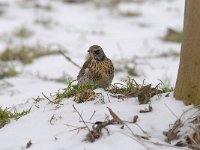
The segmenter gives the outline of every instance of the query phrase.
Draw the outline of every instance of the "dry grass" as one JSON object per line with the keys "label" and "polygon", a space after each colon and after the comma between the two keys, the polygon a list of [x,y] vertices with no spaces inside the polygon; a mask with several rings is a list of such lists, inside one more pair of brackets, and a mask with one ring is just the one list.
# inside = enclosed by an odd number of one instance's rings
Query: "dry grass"
{"label": "dry grass", "polygon": [[81,86],[79,85],[73,85],[73,81],[69,81],[66,88],[61,91],[58,91],[54,96],[53,94],[54,99],[52,100],[56,103],[60,103],[64,98],[69,98],[73,97],[73,100],[78,103],[80,103],[93,100],[95,99],[96,93],[94,91],[94,86],[90,85]]}
{"label": "dry grass", "polygon": [[[119,99],[123,98],[134,97],[138,97],[139,102],[140,104],[144,104],[149,103],[151,98],[155,95],[159,95],[163,93],[168,93],[172,91],[172,88],[166,87],[162,82],[157,85],[156,87],[152,87],[151,84],[145,85],[144,83],[140,84],[139,84],[133,79],[129,78],[123,83],[116,83],[109,88],[104,90],[107,90],[111,96]],[[68,81],[67,87],[64,89],[59,91],[52,95],[54,100],[50,100],[55,104],[59,104],[64,98],[73,98],[74,101],[78,103],[94,100],[98,97],[99,102],[104,103],[104,97],[102,93],[95,93],[94,88],[95,90],[95,85],[85,85],[83,86],[74,84],[74,81]]]}
{"label": "dry grass", "polygon": [[17,60],[23,63],[23,64],[27,64],[31,63],[34,59],[40,57],[53,54],[57,54],[59,53],[50,49],[52,48],[48,47],[44,47],[39,44],[35,45],[37,46],[29,46],[23,45],[19,47],[15,47],[11,48],[12,47],[8,47],[1,53],[0,54],[0,60],[5,61],[10,61]]}
{"label": "dry grass", "polygon": [[120,94],[124,96],[125,97],[138,97],[138,100],[140,104],[145,104],[150,102],[151,97],[156,96],[154,95],[159,95],[163,93],[168,93],[172,91],[173,89],[167,86],[162,82],[159,83],[156,87],[152,87],[152,85],[151,84],[145,85],[144,82],[141,84],[137,83],[134,79],[130,78],[127,79],[127,80],[122,83],[115,83],[109,90],[110,93],[114,94],[113,96]]}
{"label": "dry grass", "polygon": [[[166,141],[170,143],[173,141],[175,142],[175,146],[186,147],[190,148],[194,150],[200,150],[200,109],[196,110],[196,108],[191,108],[182,114],[180,118],[175,122],[169,130],[170,131],[164,132],[164,133],[166,137]],[[190,115],[189,117],[187,114],[188,112]]]}
{"label": "dry grass", "polygon": [[189,135],[187,137],[186,142],[187,140],[187,145],[191,148],[195,150],[200,150],[200,112],[199,115],[194,119],[192,123],[193,123],[193,127],[191,127],[192,133]]}
{"label": "dry grass", "polygon": [[182,42],[183,38],[183,32],[180,32],[173,29],[169,28],[166,34],[163,39],[164,41],[175,42],[179,43]]}
{"label": "dry grass", "polygon": [[163,52],[157,55],[157,57],[168,58],[168,57],[172,57],[176,58],[180,56],[180,53],[174,50],[170,50],[166,52]]}

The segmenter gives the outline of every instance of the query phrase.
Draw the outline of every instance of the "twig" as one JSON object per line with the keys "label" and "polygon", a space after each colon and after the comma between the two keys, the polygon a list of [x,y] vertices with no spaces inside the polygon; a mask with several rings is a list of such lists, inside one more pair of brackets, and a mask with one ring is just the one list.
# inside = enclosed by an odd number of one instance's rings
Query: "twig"
{"label": "twig", "polygon": [[[84,122],[90,124],[94,125],[96,123],[86,121]],[[80,121],[78,122],[82,122],[84,121]]]}
{"label": "twig", "polygon": [[143,143],[142,145],[145,146],[143,145],[144,143],[148,143],[153,144],[158,146],[162,146],[175,148],[183,150],[188,150],[188,148],[179,147],[171,145],[158,142],[150,141],[152,140],[147,140],[143,138],[137,137],[139,136],[134,137],[126,134],[122,132],[119,133],[121,133],[134,140],[135,140],[140,143],[142,142]]}
{"label": "twig", "polygon": [[89,131],[89,135],[94,139],[95,139],[91,132],[90,128],[88,126],[80,113],[76,108],[74,105],[72,105],[75,111],[76,111],[80,118],[81,119],[88,130]]}
{"label": "twig", "polygon": [[42,95],[50,102],[54,104],[59,104],[51,100],[42,92]]}
{"label": "twig", "polygon": [[64,56],[67,60],[80,69],[81,69],[81,66],[80,66],[71,59],[70,57],[66,56],[62,50],[58,50],[58,52]]}
{"label": "twig", "polygon": [[168,109],[176,118],[177,120],[178,118],[178,116],[171,110],[167,104],[164,104]]}
{"label": "twig", "polygon": [[124,122],[112,111],[112,108],[111,110],[108,106],[107,109],[108,109],[110,114],[113,118],[118,124],[122,124],[123,126]]}
{"label": "twig", "polygon": [[91,120],[96,112],[95,110],[89,120]]}
{"label": "twig", "polygon": [[77,134],[78,132],[79,134],[79,130],[87,128],[86,126],[79,127],[68,124],[63,124],[69,127],[73,127],[74,129],[68,131],[71,131],[78,130]]}
{"label": "twig", "polygon": [[57,119],[55,116],[55,114],[53,114],[49,121],[52,126],[53,124],[53,122],[51,122],[55,119],[56,121]]}
{"label": "twig", "polygon": [[147,132],[143,130],[141,126],[137,123],[135,123],[140,130],[145,134],[147,134]]}

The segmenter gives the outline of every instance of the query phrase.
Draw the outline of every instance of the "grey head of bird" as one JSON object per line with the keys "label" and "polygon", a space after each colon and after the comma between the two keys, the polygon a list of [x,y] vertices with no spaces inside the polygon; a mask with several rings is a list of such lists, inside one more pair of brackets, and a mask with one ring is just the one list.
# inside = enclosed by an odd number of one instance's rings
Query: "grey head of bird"
{"label": "grey head of bird", "polygon": [[105,60],[106,56],[103,50],[100,46],[96,45],[94,45],[90,47],[88,51],[89,52],[89,56],[92,60],[93,59],[97,61],[101,61]]}

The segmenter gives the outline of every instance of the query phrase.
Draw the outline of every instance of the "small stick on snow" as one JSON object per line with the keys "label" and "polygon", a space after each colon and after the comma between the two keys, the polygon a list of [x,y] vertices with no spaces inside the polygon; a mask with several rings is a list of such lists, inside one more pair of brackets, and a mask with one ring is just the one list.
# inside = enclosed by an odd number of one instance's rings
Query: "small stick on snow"
{"label": "small stick on snow", "polygon": [[67,60],[80,69],[81,69],[81,66],[80,66],[76,63],[69,57],[65,55],[65,54],[62,50],[58,50],[58,52],[64,56]]}
{"label": "small stick on snow", "polygon": [[173,115],[178,119],[179,119],[177,115],[171,110],[167,104],[164,104]]}
{"label": "small stick on snow", "polygon": [[68,131],[73,131],[77,130],[77,134],[78,134],[80,130],[88,128],[85,126],[79,127],[68,124],[63,124],[69,127],[71,127],[75,128]]}
{"label": "small stick on snow", "polygon": [[74,105],[72,105],[74,109],[77,113],[81,119],[88,130],[90,135],[93,139],[95,139],[93,135],[91,134],[91,130],[90,129],[83,118],[79,111],[78,111]]}
{"label": "small stick on snow", "polygon": [[54,104],[58,104],[57,103],[52,101],[42,92],[42,95],[50,102]]}
{"label": "small stick on snow", "polygon": [[89,120],[91,120],[96,112],[95,109],[92,115]]}

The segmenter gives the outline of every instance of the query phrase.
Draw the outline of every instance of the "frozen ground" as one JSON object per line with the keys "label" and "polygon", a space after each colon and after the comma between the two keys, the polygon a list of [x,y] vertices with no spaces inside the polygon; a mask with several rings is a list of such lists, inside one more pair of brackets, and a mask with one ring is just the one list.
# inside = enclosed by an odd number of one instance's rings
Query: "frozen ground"
{"label": "frozen ground", "polygon": [[[178,68],[179,57],[156,57],[164,52],[166,53],[171,50],[179,52],[181,44],[162,41],[162,37],[166,34],[168,27],[181,31],[182,29],[184,2],[179,0],[149,0],[130,2],[124,2],[114,8],[106,7],[98,7],[94,5],[92,1],[87,3],[65,3],[60,0],[32,0],[28,1],[24,0],[0,0],[0,9],[5,12],[0,17],[0,51],[2,51],[8,46],[17,46],[25,44],[33,45],[38,43],[63,48],[68,56],[81,66],[85,60],[88,47],[94,44],[101,45],[107,55],[113,62],[117,68],[126,64],[131,68],[135,67],[139,76],[134,78],[140,83],[145,79],[146,84],[152,83],[154,86],[161,80],[173,87],[174,87]],[[60,78],[64,74],[71,79],[76,79],[79,69],[74,66],[59,54],[39,58],[29,65],[23,65],[13,62],[17,69],[23,72],[16,77],[8,78],[0,81],[0,104],[1,108],[14,107],[19,111],[25,110],[32,107],[31,112],[17,121],[14,120],[0,130],[0,150],[18,150],[25,149],[27,141],[31,140],[33,144],[29,149],[68,150],[68,149],[79,150],[105,149],[109,150],[134,149],[178,149],[180,148],[170,147],[164,140],[163,131],[169,129],[169,125],[173,123],[177,118],[169,111],[168,106],[178,116],[188,108],[181,102],[173,99],[173,93],[168,97],[153,97],[152,102],[153,111],[142,115],[139,110],[147,107],[147,105],[140,105],[134,97],[123,101],[109,96],[102,90],[99,90],[105,94],[105,104],[99,103],[97,98],[94,102],[89,102],[81,104],[76,104],[70,99],[63,100],[62,105],[57,109],[55,105],[49,104],[47,100],[43,100],[36,104],[34,100],[37,96],[42,96],[43,91],[47,96],[67,86],[65,84],[43,79],[37,76],[46,76],[50,79]],[[88,131],[82,130],[78,133],[65,125],[66,124],[77,126],[82,126],[79,117],[73,109],[72,104],[81,112],[86,121],[96,122],[97,121],[103,121],[108,113],[107,106],[111,108],[123,119],[128,121],[132,120],[134,114],[139,116],[138,124],[148,133],[144,136],[150,136],[151,141],[163,143],[162,147],[145,141],[143,144],[137,142],[131,135],[130,131],[126,128],[122,130],[119,126],[109,126],[108,128],[110,135],[104,132],[103,137],[94,143],[87,143],[82,141]],[[20,27],[26,27],[33,34],[28,38],[18,38],[12,35]],[[115,72],[115,77],[113,82],[118,82],[128,77],[127,71]],[[128,124],[135,134],[144,135],[144,134],[136,125]],[[129,11],[135,12],[141,14],[138,16],[131,17],[120,15],[123,13]],[[93,111],[97,111],[94,117],[89,121]],[[54,114],[55,118],[51,124],[49,121]]]}

